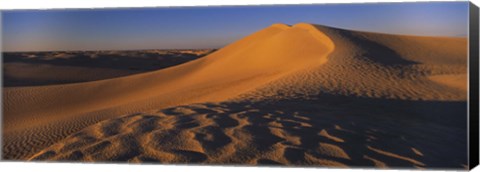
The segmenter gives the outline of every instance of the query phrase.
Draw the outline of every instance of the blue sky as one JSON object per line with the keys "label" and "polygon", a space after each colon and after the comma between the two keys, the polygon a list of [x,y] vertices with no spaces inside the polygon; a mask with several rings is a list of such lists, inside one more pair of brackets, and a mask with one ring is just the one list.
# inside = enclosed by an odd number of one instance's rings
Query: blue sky
{"label": "blue sky", "polygon": [[6,11],[2,12],[3,51],[39,51],[62,50],[105,50],[148,49],[219,48],[272,24],[277,23],[294,24],[300,22],[304,22],[357,30],[388,33],[433,36],[466,36],[468,19],[468,2],[429,2],[425,3],[384,3],[362,4],[335,4],[301,5],[253,6],[203,7],[148,8],[53,10],[28,10]]}

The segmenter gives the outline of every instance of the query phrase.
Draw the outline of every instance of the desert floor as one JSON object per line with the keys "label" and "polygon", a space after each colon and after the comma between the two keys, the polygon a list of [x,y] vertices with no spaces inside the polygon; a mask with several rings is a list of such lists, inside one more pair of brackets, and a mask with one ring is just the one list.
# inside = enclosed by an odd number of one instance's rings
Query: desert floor
{"label": "desert floor", "polygon": [[2,158],[8,160],[154,163],[192,163],[234,165],[273,165],[398,168],[451,168],[462,169],[467,167],[467,38],[427,37],[360,32],[304,23],[292,25],[275,24],[215,51],[207,50],[172,51],[92,52],[10,53],[11,59],[4,59]]}

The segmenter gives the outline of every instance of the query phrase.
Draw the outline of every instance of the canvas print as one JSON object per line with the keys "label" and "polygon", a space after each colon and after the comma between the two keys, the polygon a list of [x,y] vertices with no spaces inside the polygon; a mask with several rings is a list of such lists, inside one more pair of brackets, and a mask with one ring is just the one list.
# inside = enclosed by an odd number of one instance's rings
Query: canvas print
{"label": "canvas print", "polygon": [[169,164],[200,164],[209,165],[377,168],[438,169],[468,169],[467,115],[468,53],[468,2],[423,2],[415,3],[326,4],[292,5],[228,6],[40,10],[2,10],[2,161]]}

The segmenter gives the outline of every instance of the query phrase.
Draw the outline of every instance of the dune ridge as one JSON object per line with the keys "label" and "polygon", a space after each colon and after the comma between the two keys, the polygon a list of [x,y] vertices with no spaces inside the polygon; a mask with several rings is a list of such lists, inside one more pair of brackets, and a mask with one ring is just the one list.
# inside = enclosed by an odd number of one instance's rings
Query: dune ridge
{"label": "dune ridge", "polygon": [[[151,162],[176,163],[209,163],[311,165],[344,167],[348,166],[453,167],[462,167],[466,162],[466,155],[460,151],[466,144],[462,138],[466,130],[463,118],[451,116],[466,111],[460,107],[466,102],[466,92],[458,82],[458,76],[466,73],[466,39],[401,36],[352,31],[304,23],[292,25],[275,24],[231,44],[205,57],[173,67],[126,77],[81,83],[34,87],[4,88],[4,136],[3,157],[7,159]],[[456,85],[436,81],[435,76],[451,78]],[[431,107],[440,105],[454,110],[433,111],[429,111]],[[450,120],[448,124],[435,118],[431,112]],[[417,108],[413,110],[401,109],[405,105]],[[450,149],[447,145],[455,145],[457,149]]]}
{"label": "dune ridge", "polygon": [[[275,81],[269,85],[258,88],[256,92],[251,92],[241,98],[262,99],[271,99],[277,96],[281,99],[286,96],[307,98],[311,95],[317,95],[323,92],[336,95],[355,96],[388,99],[413,100],[433,100],[456,101],[466,100],[467,93],[465,89],[466,85],[466,69],[466,40],[461,38],[442,38],[411,36],[403,36],[351,31],[321,26],[315,27],[330,36],[336,47],[336,51],[329,55],[329,63],[319,66],[313,66],[291,75]],[[442,80],[453,80],[449,83],[438,82],[437,77],[442,77]]]}
{"label": "dune ridge", "polygon": [[[104,114],[125,114],[147,109],[204,101],[217,101],[224,100],[263,84],[293,70],[300,65],[305,65],[309,63],[324,63],[332,45],[325,35],[326,43],[318,43],[318,39],[309,35],[322,33],[300,28],[291,28],[285,25],[274,25],[245,38],[205,57],[188,63],[158,71],[145,73],[127,77],[90,82],[49,86],[4,88],[4,108],[5,112],[4,123],[5,138],[9,138],[10,133],[14,133],[25,130],[35,131],[37,126],[45,128],[44,124],[53,125],[57,122],[77,116],[84,118],[100,112]],[[291,54],[299,54],[302,60],[294,60],[299,63],[289,63],[285,65],[287,61],[294,61]],[[288,49],[293,50],[288,54],[276,53],[276,49]],[[228,72],[218,73],[224,69],[228,69]],[[19,121],[29,126],[18,125]],[[303,46],[304,42],[313,46]],[[26,104],[30,108],[24,108]],[[62,126],[56,126],[51,128],[57,128]],[[20,134],[10,134],[15,136]]]}

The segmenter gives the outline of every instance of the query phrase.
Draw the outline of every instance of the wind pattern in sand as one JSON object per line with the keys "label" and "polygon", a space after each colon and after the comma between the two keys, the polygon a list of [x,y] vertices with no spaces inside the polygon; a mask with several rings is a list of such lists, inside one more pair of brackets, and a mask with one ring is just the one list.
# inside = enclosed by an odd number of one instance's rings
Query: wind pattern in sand
{"label": "wind pattern in sand", "polygon": [[3,87],[3,94],[3,159],[11,160],[105,162],[192,163],[232,165],[295,165],[349,167],[372,167],[385,168],[394,167],[417,168],[465,168],[467,163],[466,101],[467,97],[467,40],[463,38],[425,37],[360,32],[304,23],[292,25],[275,24],[202,57],[180,64],[153,71],[92,81],[38,86]]}

